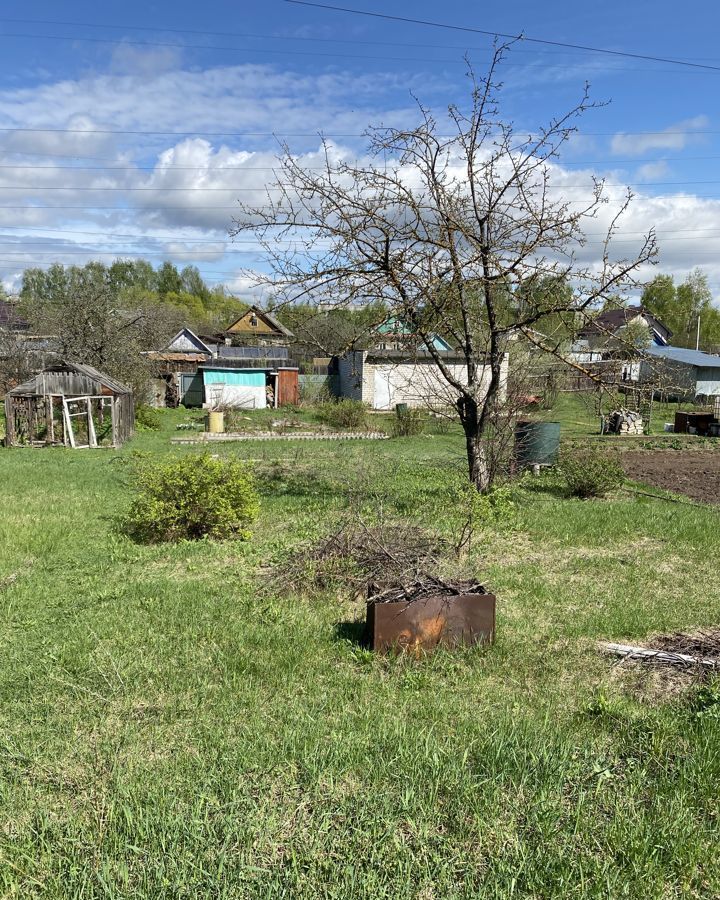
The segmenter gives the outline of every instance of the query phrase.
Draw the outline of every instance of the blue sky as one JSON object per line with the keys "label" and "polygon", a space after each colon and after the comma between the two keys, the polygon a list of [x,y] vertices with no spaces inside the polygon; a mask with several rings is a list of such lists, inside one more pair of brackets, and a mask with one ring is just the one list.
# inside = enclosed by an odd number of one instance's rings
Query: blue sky
{"label": "blue sky", "polygon": [[[466,88],[464,53],[481,69],[488,59],[491,38],[478,34],[389,21],[282,2],[139,3],[39,2],[4,5],[0,19],[0,276],[12,288],[25,266],[129,256],[196,264],[210,282],[223,282],[242,295],[253,292],[247,270],[262,270],[263,257],[252,243],[233,243],[226,237],[238,199],[261,198],[281,136],[311,165],[321,131],[347,156],[360,156],[365,145],[361,135],[369,124],[412,125],[416,118],[411,91],[434,109],[464,99]],[[661,252],[658,268],[681,278],[696,265],[705,269],[720,300],[720,72],[521,42],[514,49],[504,69],[504,111],[522,128],[531,129],[576,102],[587,79],[594,98],[611,104],[587,114],[557,173],[558,183],[579,197],[595,172],[614,184],[631,184],[638,196],[619,236],[628,251],[650,225],[657,228]],[[478,4],[448,0],[444,4],[390,0],[337,0],[359,9],[688,61],[720,67],[717,39],[720,11],[711,0],[646,5],[612,0],[601,5],[562,1],[547,6],[523,1],[481,12]]]}

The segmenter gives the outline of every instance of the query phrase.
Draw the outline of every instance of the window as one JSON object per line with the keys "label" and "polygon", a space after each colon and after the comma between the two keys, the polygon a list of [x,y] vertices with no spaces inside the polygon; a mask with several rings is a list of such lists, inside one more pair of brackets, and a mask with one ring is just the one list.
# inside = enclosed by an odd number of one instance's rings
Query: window
{"label": "window", "polygon": [[250,319],[250,323],[251,327],[257,327],[258,325],[258,320],[256,314],[252,313]]}

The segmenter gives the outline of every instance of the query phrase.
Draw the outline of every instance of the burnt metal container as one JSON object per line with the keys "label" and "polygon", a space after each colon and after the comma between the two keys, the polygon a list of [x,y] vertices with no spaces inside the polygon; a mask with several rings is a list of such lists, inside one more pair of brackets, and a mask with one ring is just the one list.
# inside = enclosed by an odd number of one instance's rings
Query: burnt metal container
{"label": "burnt metal container", "polygon": [[381,652],[411,650],[432,650],[438,646],[455,647],[494,641],[496,597],[491,593],[469,593],[456,595],[436,595],[409,601],[379,602],[369,601],[367,605],[366,638],[371,649]]}

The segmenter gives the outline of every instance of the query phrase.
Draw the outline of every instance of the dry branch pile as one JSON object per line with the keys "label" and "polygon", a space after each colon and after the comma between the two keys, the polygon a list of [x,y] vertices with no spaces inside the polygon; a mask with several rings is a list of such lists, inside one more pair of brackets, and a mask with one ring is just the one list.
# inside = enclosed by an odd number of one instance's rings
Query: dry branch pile
{"label": "dry branch pile", "polygon": [[[363,598],[392,587],[409,593],[419,585],[428,585],[434,594],[453,591],[447,584],[427,573],[438,568],[446,543],[437,535],[417,526],[400,521],[386,521],[381,524],[369,525],[361,520],[354,519],[344,523],[327,537],[312,546],[300,548],[281,566],[275,569],[272,576],[273,582],[299,590],[311,588],[322,589],[349,585],[354,589],[355,597]],[[408,599],[404,595],[396,599]]]}
{"label": "dry branch pile", "polygon": [[609,643],[604,645],[607,652],[628,659],[640,661],[649,664],[677,667],[697,672],[720,671],[720,629],[710,631],[698,631],[691,634],[680,632],[656,637],[651,641],[652,646],[639,646]]}
{"label": "dry branch pile", "polygon": [[403,601],[414,601],[439,596],[456,596],[466,594],[483,594],[488,593],[483,585],[471,580],[448,582],[426,573],[422,579],[407,585],[398,585],[383,589],[377,584],[368,585],[369,601],[375,603],[389,603]]}
{"label": "dry branch pile", "polygon": [[717,658],[720,664],[720,630],[699,630],[691,634],[682,632],[659,636],[653,640],[653,647],[664,651],[702,657]]}

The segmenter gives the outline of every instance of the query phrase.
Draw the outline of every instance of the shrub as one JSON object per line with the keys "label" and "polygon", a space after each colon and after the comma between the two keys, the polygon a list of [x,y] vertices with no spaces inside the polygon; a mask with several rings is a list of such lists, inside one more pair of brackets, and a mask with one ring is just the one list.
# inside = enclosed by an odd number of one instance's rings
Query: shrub
{"label": "shrub", "polygon": [[458,525],[454,526],[454,548],[457,556],[461,557],[467,554],[477,540],[492,531],[510,530],[514,525],[517,511],[515,490],[511,485],[497,483],[488,491],[481,494],[465,475],[458,477],[455,489],[451,495],[453,507],[462,512],[462,517]]}
{"label": "shrub", "polygon": [[365,428],[367,424],[367,406],[360,401],[349,399],[341,399],[336,402],[328,404],[322,408],[320,415],[323,420],[332,427],[337,428],[356,429]]}
{"label": "shrub", "polygon": [[407,409],[401,412],[398,412],[396,420],[393,425],[393,432],[394,436],[403,437],[407,437],[419,435],[423,431],[425,422],[422,411],[417,409]]}
{"label": "shrub", "polygon": [[563,452],[559,457],[558,468],[565,481],[570,494],[581,498],[600,497],[620,486],[624,480],[624,472],[616,457],[612,454],[592,448],[576,448]]}
{"label": "shrub", "polygon": [[135,410],[135,424],[141,430],[150,430],[155,431],[161,429],[162,419],[159,410],[147,405],[138,405]]}
{"label": "shrub", "polygon": [[191,454],[182,458],[140,463],[135,474],[135,496],[124,522],[125,530],[138,541],[145,543],[200,539],[204,537],[219,539],[249,539],[251,533],[249,527],[257,517],[259,504],[251,472],[242,462],[216,459],[207,454]]}

